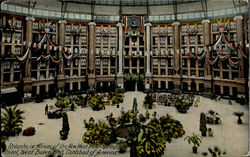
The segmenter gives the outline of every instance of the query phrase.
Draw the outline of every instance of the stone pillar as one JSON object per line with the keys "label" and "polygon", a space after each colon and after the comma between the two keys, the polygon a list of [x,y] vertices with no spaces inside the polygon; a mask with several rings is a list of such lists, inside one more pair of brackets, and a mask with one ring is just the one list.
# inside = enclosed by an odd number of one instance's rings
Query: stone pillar
{"label": "stone pillar", "polygon": [[[31,71],[30,59],[31,57],[31,50],[29,50],[30,52],[25,63],[25,68],[24,72],[25,71],[23,80],[24,82],[24,92],[27,93],[32,91],[32,87],[31,74],[30,75]],[[26,17],[26,32],[25,37],[26,45],[25,49],[26,49],[31,46],[32,40],[32,32],[33,26],[32,26],[34,19],[33,17],[28,17],[30,16]]]}
{"label": "stone pillar", "polygon": [[[207,46],[211,44],[211,35],[210,24],[210,20],[206,19],[207,20],[203,20],[203,32],[204,32],[203,34],[204,38],[203,36],[204,42],[204,47],[208,48]],[[207,61],[210,57],[209,54],[210,54],[206,48],[206,50],[207,52],[205,58],[205,67],[204,65],[205,71],[205,77],[209,77],[210,76],[211,78],[210,66]]]}
{"label": "stone pillar", "polygon": [[[235,15],[234,20],[236,23],[236,34],[237,42],[242,49],[243,49],[244,44],[243,35],[243,16],[236,16]],[[241,73],[240,77],[240,78],[244,78],[244,59],[239,53],[239,57],[241,57],[241,59],[240,68],[241,72],[239,70],[240,75]]]}
{"label": "stone pillar", "polygon": [[59,44],[60,48],[59,52],[60,51],[58,55],[59,59],[61,59],[61,62],[59,66],[59,72],[58,77],[62,78],[64,74],[64,70],[63,65],[64,65],[62,53],[62,49],[64,48],[65,42],[65,26],[66,22],[65,20],[61,20],[57,23],[59,23]]}
{"label": "stone pillar", "polygon": [[179,22],[175,22],[172,24],[174,28],[173,29],[173,37],[174,41],[173,39],[174,55],[174,67],[175,75],[179,75],[180,65],[180,54],[179,56],[180,50],[179,52],[180,48],[180,24]]}
{"label": "stone pillar", "polygon": [[146,58],[146,67],[145,82],[145,89],[149,89],[150,87],[150,81],[151,83],[150,79],[152,76],[150,72],[150,40],[151,42],[150,33],[150,28],[152,25],[151,23],[147,23],[145,24],[146,28],[146,56],[145,54]]}
{"label": "stone pillar", "polygon": [[[58,68],[59,68],[57,76],[58,82],[57,80],[57,85],[59,89],[64,88],[65,86],[64,69],[64,65],[62,52],[65,45],[65,26],[66,22],[65,20],[61,20],[57,23],[59,23],[59,32],[58,30],[59,34],[58,38],[59,40],[59,49],[58,58],[61,59],[61,63],[60,63]],[[62,91],[64,90],[60,90],[58,91]]]}
{"label": "stone pillar", "polygon": [[210,21],[209,19],[205,19],[204,21],[203,19],[203,37],[204,41],[203,43],[205,44],[203,44],[205,48],[206,53],[205,60],[204,70],[205,76],[204,85],[206,89],[211,89],[211,76],[212,78],[211,71],[211,67],[208,63],[208,59],[210,58],[210,52],[208,50],[209,48],[208,47],[211,43],[211,31],[210,26],[211,28]]}
{"label": "stone pillar", "polygon": [[89,44],[88,63],[88,84],[91,90],[92,89],[93,89],[95,85],[95,24],[96,26],[95,22],[89,22],[89,42],[88,40]]}
{"label": "stone pillar", "polygon": [[174,84],[175,86],[179,86],[181,85],[180,72],[181,68],[180,70],[180,22],[176,22],[178,21],[174,22],[173,23],[173,42],[174,58],[173,56],[174,62],[174,66],[173,64],[174,72]]}
{"label": "stone pillar", "polygon": [[119,31],[118,38],[119,43],[118,46],[118,68],[119,66],[117,77],[117,83],[120,88],[123,88],[123,76],[124,78],[123,71],[123,23],[119,23],[117,24],[118,28],[118,33]]}

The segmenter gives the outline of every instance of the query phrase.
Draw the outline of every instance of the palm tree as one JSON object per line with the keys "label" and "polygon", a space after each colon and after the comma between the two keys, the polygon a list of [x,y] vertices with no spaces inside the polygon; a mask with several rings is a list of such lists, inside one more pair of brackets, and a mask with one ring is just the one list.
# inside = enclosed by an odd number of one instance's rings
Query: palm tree
{"label": "palm tree", "polygon": [[242,120],[241,117],[244,116],[244,112],[242,112],[238,111],[240,112],[235,112],[232,114],[238,117],[238,124],[242,124]]}
{"label": "palm tree", "polygon": [[2,135],[11,136],[15,136],[19,134],[22,130],[22,126],[24,117],[21,115],[25,112],[17,108],[17,105],[15,105],[14,108],[8,107],[4,107],[2,108],[6,111],[1,113],[1,128],[3,128],[3,130],[1,130],[2,134]]}
{"label": "palm tree", "polygon": [[184,142],[187,138],[189,144],[192,142],[194,146],[193,146],[192,150],[193,148],[193,153],[197,153],[197,150],[200,145],[201,142],[202,144],[202,137],[197,135],[193,133],[193,135],[191,136],[187,136],[184,138]]}

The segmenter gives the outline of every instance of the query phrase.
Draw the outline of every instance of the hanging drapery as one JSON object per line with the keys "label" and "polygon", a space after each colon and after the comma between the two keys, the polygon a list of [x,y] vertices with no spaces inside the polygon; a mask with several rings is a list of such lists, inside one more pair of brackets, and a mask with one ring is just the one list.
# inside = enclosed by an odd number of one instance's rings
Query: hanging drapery
{"label": "hanging drapery", "polygon": [[56,60],[51,56],[50,57],[53,63],[58,64],[62,63],[61,62],[61,60],[60,59]]}
{"label": "hanging drapery", "polygon": [[232,49],[233,49],[237,48],[233,46],[227,39],[225,35],[222,36],[224,36],[224,40],[228,46]]}
{"label": "hanging drapery", "polygon": [[50,54],[46,55],[40,55],[37,59],[37,61],[41,60],[39,59],[48,60],[50,56]]}
{"label": "hanging drapery", "polygon": [[63,48],[62,51],[62,52],[66,60],[71,60],[73,57],[73,53],[72,53],[69,55],[66,54]]}
{"label": "hanging drapery", "polygon": [[222,61],[224,61],[228,59],[228,55],[224,55],[220,54],[217,56],[219,56],[219,60]]}
{"label": "hanging drapery", "polygon": [[232,61],[231,57],[228,57],[228,60],[231,67],[238,68],[238,67],[240,63],[240,59],[239,59],[236,61]]}
{"label": "hanging drapery", "polygon": [[213,61],[209,59],[208,58],[208,62],[211,66],[212,65],[216,64],[219,58],[219,56],[217,56]]}
{"label": "hanging drapery", "polygon": [[222,32],[220,35],[220,36],[215,43],[213,47],[214,47],[214,49],[215,51],[218,44],[221,40],[222,36]]}
{"label": "hanging drapery", "polygon": [[54,45],[52,41],[50,39],[48,35],[47,38],[49,42],[53,47],[57,49],[59,47],[55,45]]}
{"label": "hanging drapery", "polygon": [[39,44],[37,44],[39,49],[40,49],[42,44],[43,44],[44,40],[47,35],[48,34],[44,34],[44,35],[40,41],[37,43]]}
{"label": "hanging drapery", "polygon": [[245,55],[241,47],[238,49],[240,50],[240,54],[245,58],[247,58],[247,57],[246,53]]}
{"label": "hanging drapery", "polygon": [[29,52],[30,49],[29,46],[25,53],[22,57],[20,57],[16,55],[15,55],[18,61],[19,60],[21,62],[23,62],[27,59]]}
{"label": "hanging drapery", "polygon": [[197,54],[196,58],[199,60],[197,61],[202,61],[204,59],[206,55],[206,51],[203,51],[201,55],[202,56],[198,56]]}

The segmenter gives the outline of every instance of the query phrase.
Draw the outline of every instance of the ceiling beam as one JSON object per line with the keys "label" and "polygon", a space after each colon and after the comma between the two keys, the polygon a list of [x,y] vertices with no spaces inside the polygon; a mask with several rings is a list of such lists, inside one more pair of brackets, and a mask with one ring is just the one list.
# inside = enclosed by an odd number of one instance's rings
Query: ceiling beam
{"label": "ceiling beam", "polygon": [[207,14],[208,11],[207,6],[207,0],[201,0],[201,3],[203,11],[205,18],[209,17],[208,16],[208,12]]}

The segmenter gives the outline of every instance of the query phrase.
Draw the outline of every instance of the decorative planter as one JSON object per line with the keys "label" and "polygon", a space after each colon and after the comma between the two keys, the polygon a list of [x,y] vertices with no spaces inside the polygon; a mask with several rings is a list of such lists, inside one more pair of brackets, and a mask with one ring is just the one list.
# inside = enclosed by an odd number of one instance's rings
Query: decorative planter
{"label": "decorative planter", "polygon": [[195,146],[194,145],[192,149],[193,153],[197,153],[198,148]]}
{"label": "decorative planter", "polygon": [[66,140],[68,136],[68,131],[64,131],[62,130],[58,133],[60,133],[60,137],[62,140]]}
{"label": "decorative planter", "polygon": [[242,124],[242,119],[239,118],[237,122],[239,123],[237,124]]}

